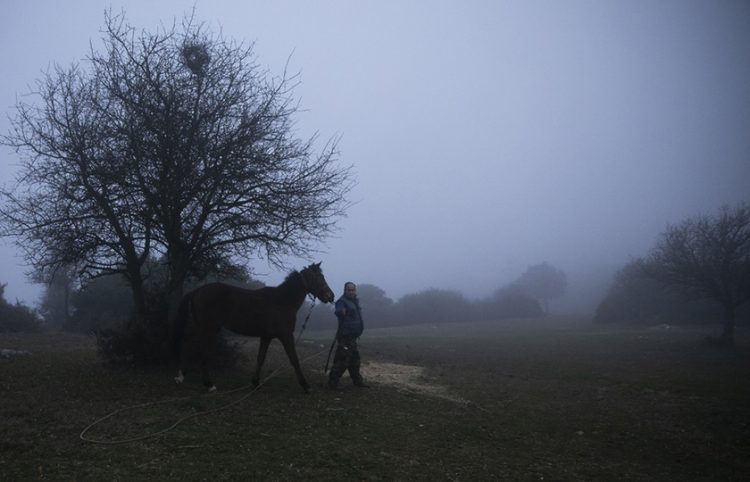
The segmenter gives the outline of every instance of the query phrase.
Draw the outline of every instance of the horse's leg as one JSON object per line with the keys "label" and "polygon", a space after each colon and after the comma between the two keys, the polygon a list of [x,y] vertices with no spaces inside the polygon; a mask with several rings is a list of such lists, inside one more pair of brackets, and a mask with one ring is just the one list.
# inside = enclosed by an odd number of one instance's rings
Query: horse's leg
{"label": "horse's leg", "polygon": [[261,337],[260,340],[255,373],[252,379],[252,383],[254,387],[258,386],[260,382],[260,378],[261,370],[265,360],[267,353],[268,348],[272,339],[268,337]]}
{"label": "horse's leg", "polygon": [[296,373],[298,381],[306,393],[310,393],[310,388],[302,372],[294,344],[294,339],[292,334],[287,335],[279,338],[292,365]]}
{"label": "horse's leg", "polygon": [[176,354],[177,374],[174,378],[175,384],[179,384],[183,383],[184,379],[184,374],[183,370],[184,362],[183,364],[184,352],[184,347],[179,347]]}
{"label": "horse's leg", "polygon": [[182,384],[185,378],[184,374],[188,363],[189,353],[192,345],[192,340],[188,339],[183,339],[179,348],[179,351],[177,355],[177,367],[178,369],[177,374],[174,379],[177,384]]}
{"label": "horse's leg", "polygon": [[202,368],[202,377],[204,385],[207,387],[209,392],[213,392],[217,390],[216,386],[212,381],[209,373],[207,360],[204,359],[201,364]]}
{"label": "horse's leg", "polygon": [[183,368],[184,364],[183,359],[184,357],[181,353],[178,357],[178,369],[177,374],[174,379],[177,384],[182,384],[184,380],[184,373]]}
{"label": "horse's leg", "polygon": [[212,381],[210,375],[208,368],[209,361],[212,359],[216,350],[217,338],[218,333],[210,328],[205,330],[203,338],[201,342],[200,351],[200,357],[202,372],[202,379],[204,384],[208,389],[209,392],[213,392],[217,390],[217,388]]}
{"label": "horse's leg", "polygon": [[[188,320],[182,320],[183,325],[179,333],[173,333],[173,348],[176,352],[177,374],[174,379],[177,384],[182,384],[185,378],[184,374],[187,363],[189,349],[191,340],[186,326]],[[181,323],[179,319],[175,321],[175,324]],[[178,327],[174,327],[175,332],[178,331]],[[183,317],[188,315],[182,313]]]}

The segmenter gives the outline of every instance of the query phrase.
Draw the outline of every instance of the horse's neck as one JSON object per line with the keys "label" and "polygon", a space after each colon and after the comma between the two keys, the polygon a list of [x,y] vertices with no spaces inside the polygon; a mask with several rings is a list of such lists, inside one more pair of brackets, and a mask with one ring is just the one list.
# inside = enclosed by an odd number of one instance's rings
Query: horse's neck
{"label": "horse's neck", "polygon": [[296,307],[299,308],[303,303],[306,293],[306,288],[300,272],[294,272],[285,279],[284,282],[277,287],[282,293],[283,297]]}

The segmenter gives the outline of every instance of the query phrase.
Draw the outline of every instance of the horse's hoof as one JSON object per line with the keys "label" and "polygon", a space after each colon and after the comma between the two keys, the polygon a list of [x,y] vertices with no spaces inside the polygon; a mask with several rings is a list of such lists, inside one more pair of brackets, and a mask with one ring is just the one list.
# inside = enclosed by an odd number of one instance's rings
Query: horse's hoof
{"label": "horse's hoof", "polygon": [[208,388],[208,392],[211,393],[215,392],[217,391],[217,387],[214,385],[212,385],[212,386]]}
{"label": "horse's hoof", "polygon": [[184,379],[184,375],[181,373],[179,373],[174,379],[175,383],[178,384],[178,385],[183,383]]}

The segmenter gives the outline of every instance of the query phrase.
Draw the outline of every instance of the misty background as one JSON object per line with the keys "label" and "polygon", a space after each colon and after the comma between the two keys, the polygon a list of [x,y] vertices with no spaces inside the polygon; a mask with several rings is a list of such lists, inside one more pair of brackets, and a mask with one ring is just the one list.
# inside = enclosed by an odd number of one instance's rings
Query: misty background
{"label": "misty background", "polygon": [[[614,273],[630,259],[645,254],[668,224],[748,199],[750,173],[750,3],[742,1],[571,1],[567,2],[427,1],[402,2],[184,1],[77,1],[74,8],[51,1],[3,1],[0,22],[1,107],[0,132],[7,133],[16,98],[25,94],[48,67],[79,61],[98,45],[105,7],[124,11],[130,24],[150,31],[190,13],[227,38],[254,43],[258,62],[275,75],[300,71],[300,86],[294,91],[304,111],[297,119],[302,138],[319,131],[321,140],[340,134],[341,162],[352,165],[358,183],[348,198],[354,202],[335,237],[320,241],[318,257],[310,260],[288,259],[289,270],[321,259],[326,277],[338,296],[345,280],[377,285],[392,299],[430,288],[456,290],[477,299],[518,278],[528,267],[545,261],[567,273],[567,296],[550,304],[553,311],[590,312],[597,306]],[[5,298],[35,304],[43,288],[25,281],[23,261],[9,239],[0,244],[0,283],[7,283]],[[258,280],[277,285],[287,273],[254,258],[246,261]],[[11,183],[19,157],[4,147],[0,152],[0,183]]]}

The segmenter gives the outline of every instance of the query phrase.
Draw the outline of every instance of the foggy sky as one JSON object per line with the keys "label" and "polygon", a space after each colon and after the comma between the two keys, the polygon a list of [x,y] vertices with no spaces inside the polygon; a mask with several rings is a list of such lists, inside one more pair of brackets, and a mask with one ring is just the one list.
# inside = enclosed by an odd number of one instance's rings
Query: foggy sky
{"label": "foggy sky", "polygon": [[[0,0],[0,84],[0,131],[7,132],[15,101],[53,62],[65,66],[86,56],[90,41],[96,47],[105,7],[125,11],[130,24],[150,30],[196,8],[196,17],[230,38],[254,42],[259,63],[279,75],[288,60],[290,72],[301,71],[299,136],[319,133],[322,141],[341,133],[341,162],[353,165],[358,184],[348,197],[355,202],[335,237],[321,241],[320,252],[309,260],[289,260],[289,269],[322,260],[324,272],[337,294],[346,280],[376,284],[392,298],[431,287],[459,290],[475,299],[518,277],[529,265],[547,261],[567,272],[573,294],[592,288],[584,279],[594,274],[595,288],[604,289],[607,275],[634,256],[643,256],[668,224],[750,198],[750,2],[689,0],[555,1],[233,1],[76,1],[73,9],[64,2]],[[24,269],[13,245],[0,246],[0,282],[8,283],[6,297],[34,303],[40,290],[22,282]],[[247,261],[261,281],[276,285],[285,275],[256,259]],[[4,147],[0,151],[0,177],[5,184],[13,177],[17,156]]]}

